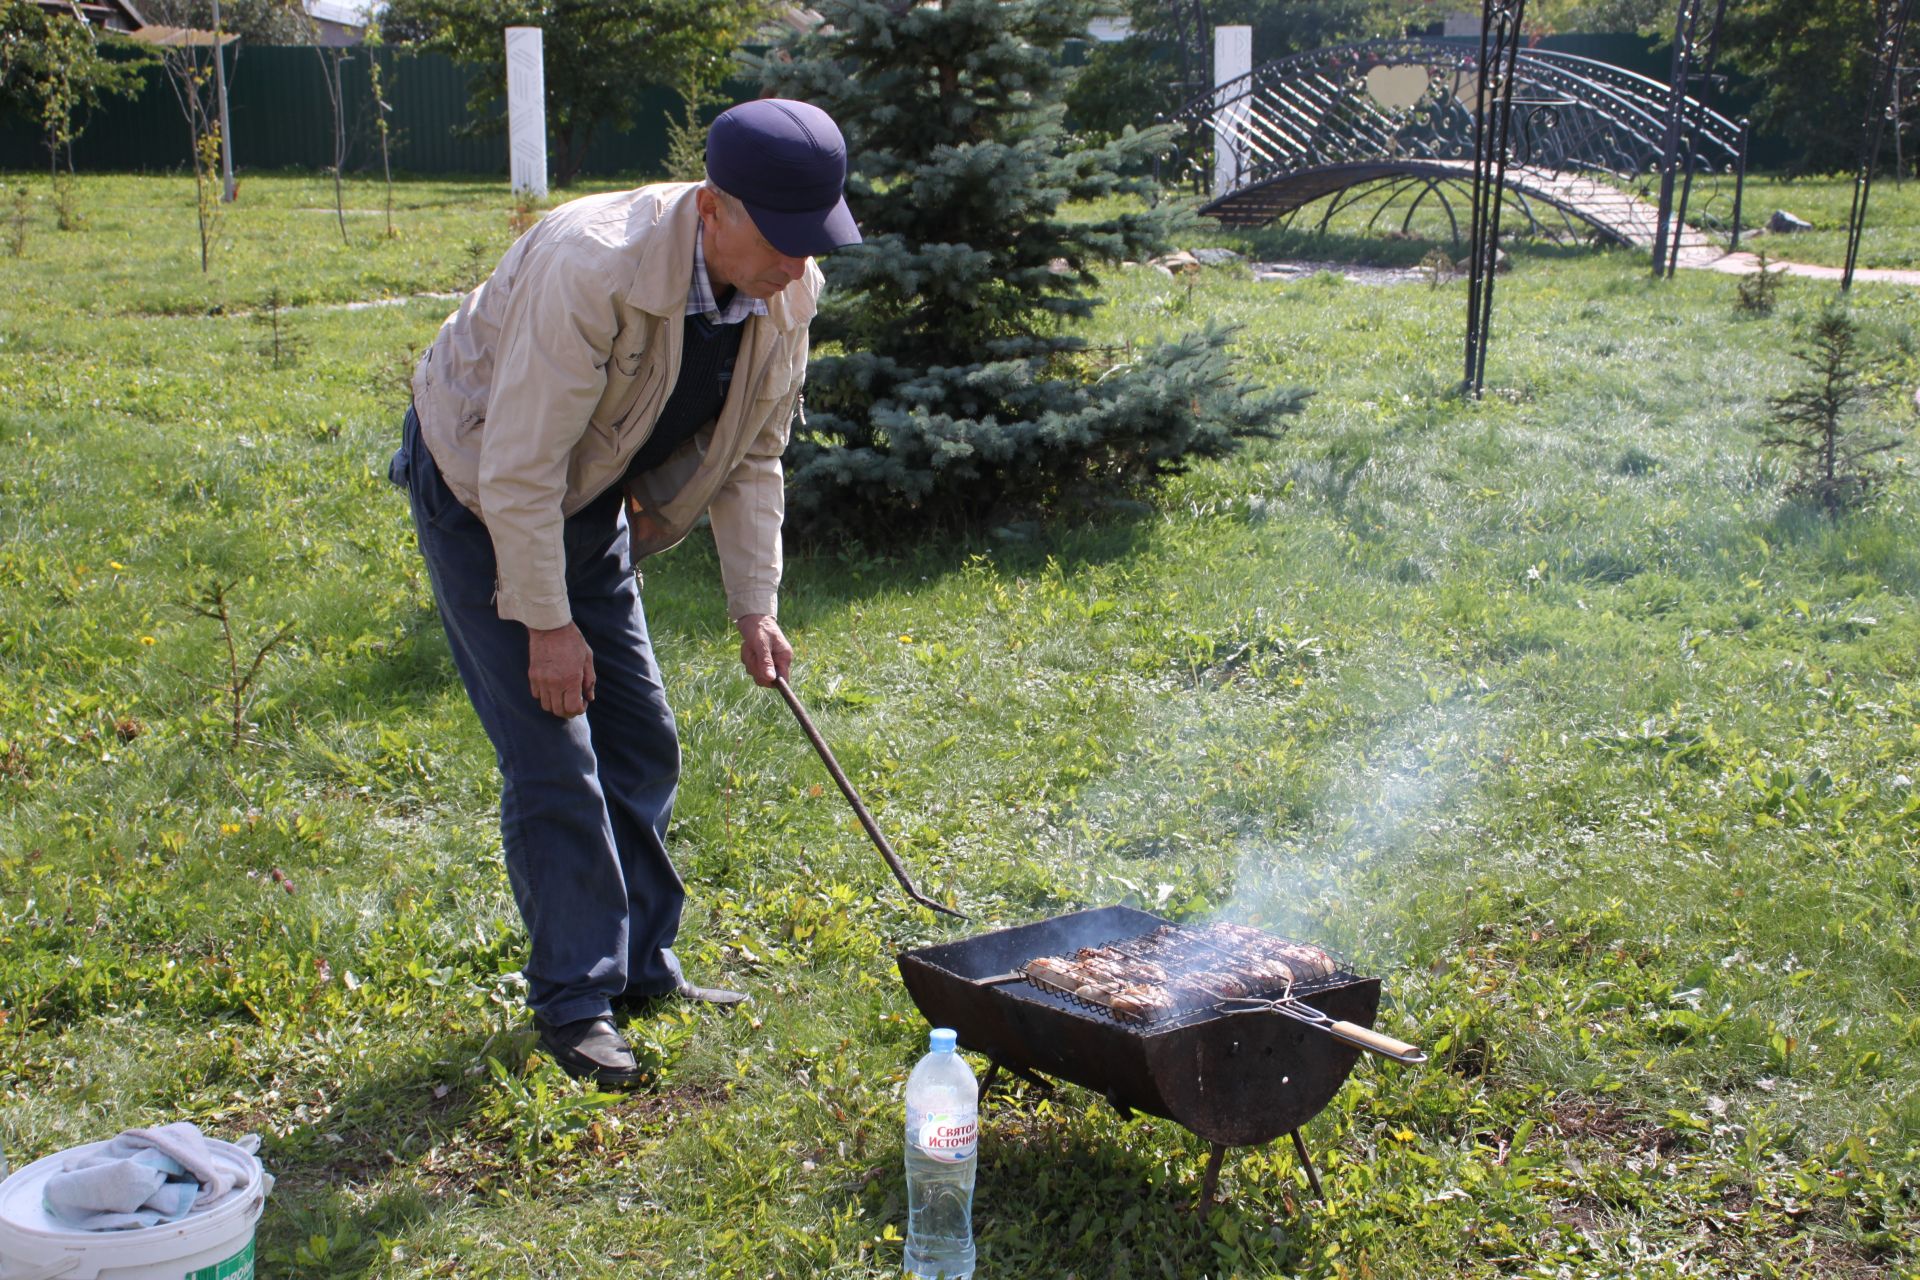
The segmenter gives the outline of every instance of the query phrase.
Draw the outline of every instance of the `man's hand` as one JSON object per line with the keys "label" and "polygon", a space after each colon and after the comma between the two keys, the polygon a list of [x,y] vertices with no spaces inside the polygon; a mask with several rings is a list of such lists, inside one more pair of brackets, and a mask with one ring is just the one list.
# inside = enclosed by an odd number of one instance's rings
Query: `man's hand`
{"label": "man's hand", "polygon": [[792,649],[773,616],[764,614],[749,614],[738,618],[736,624],[742,635],[741,661],[758,686],[769,687],[774,684],[776,675],[783,679],[789,676],[792,658]]}
{"label": "man's hand", "polygon": [[560,628],[545,631],[529,627],[529,681],[532,694],[545,710],[558,717],[571,718],[582,714],[593,699],[595,680],[592,652],[576,626],[571,622]]}

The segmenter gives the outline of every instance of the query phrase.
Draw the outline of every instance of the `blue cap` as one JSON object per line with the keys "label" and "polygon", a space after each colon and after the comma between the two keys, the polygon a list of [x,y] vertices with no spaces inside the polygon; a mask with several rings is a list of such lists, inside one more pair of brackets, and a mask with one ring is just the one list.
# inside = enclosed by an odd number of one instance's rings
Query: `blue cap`
{"label": "blue cap", "polygon": [[955,1051],[957,1040],[957,1031],[947,1028],[935,1028],[930,1032],[929,1047],[931,1052],[940,1053],[950,1053]]}
{"label": "blue cap", "polygon": [[843,195],[849,161],[840,129],[825,111],[801,101],[771,98],[742,103],[721,114],[710,127],[706,147],[706,174],[715,185],[741,201],[761,235],[780,253],[798,257],[818,255],[863,241]]}

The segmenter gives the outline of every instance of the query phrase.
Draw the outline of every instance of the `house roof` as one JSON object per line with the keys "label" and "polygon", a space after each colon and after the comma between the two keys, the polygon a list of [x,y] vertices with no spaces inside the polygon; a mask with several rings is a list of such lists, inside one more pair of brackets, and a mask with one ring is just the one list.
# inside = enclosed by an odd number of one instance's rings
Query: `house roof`
{"label": "house roof", "polygon": [[76,12],[90,24],[101,29],[128,34],[144,25],[144,19],[129,0],[36,0],[40,8],[50,13],[73,16]]}
{"label": "house roof", "polygon": [[348,27],[364,27],[368,25],[372,16],[387,7],[381,0],[303,0],[302,7],[308,16],[318,21],[329,22]]}

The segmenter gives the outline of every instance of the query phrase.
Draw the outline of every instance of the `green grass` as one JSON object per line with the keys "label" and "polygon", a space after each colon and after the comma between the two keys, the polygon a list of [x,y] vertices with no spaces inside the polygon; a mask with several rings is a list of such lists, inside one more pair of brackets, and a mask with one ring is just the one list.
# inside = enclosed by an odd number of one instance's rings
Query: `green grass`
{"label": "green grass", "polygon": [[[1088,1093],[1011,1091],[988,1108],[977,1207],[983,1277],[1892,1276],[1920,1270],[1920,869],[1920,525],[1907,453],[1881,507],[1834,526],[1786,507],[1748,432],[1793,374],[1785,354],[1831,289],[1789,280],[1774,317],[1737,317],[1732,279],[1694,272],[1662,285],[1628,252],[1522,245],[1499,283],[1486,399],[1456,397],[1465,286],[1257,285],[1231,267],[1186,282],[1115,271],[1096,339],[1144,342],[1214,318],[1238,324],[1247,376],[1317,389],[1290,431],[1101,520],[911,548],[792,554],[782,616],[801,654],[797,686],[919,879],[991,927],[1119,900],[1193,919],[1217,911],[1338,945],[1387,980],[1385,1027],[1433,1054],[1422,1069],[1365,1062],[1308,1130],[1329,1198],[1315,1206],[1286,1144],[1230,1155],[1221,1206],[1194,1220],[1205,1146],[1165,1121],[1121,1119]],[[433,335],[477,260],[506,246],[508,201],[490,184],[406,183],[392,241],[363,213],[342,247],[320,181],[249,177],[204,278],[184,181],[83,178],[89,229],[57,233],[42,202],[0,308],[0,1142],[15,1163],[131,1125],[185,1115],[226,1137],[256,1130],[279,1182],[261,1226],[262,1273],[277,1276],[884,1276],[899,1266],[901,1088],[925,1031],[892,970],[896,950],[965,932],[905,906],[777,699],[739,673],[710,545],[698,538],[646,567],[646,602],[687,751],[674,849],[693,890],[682,948],[697,975],[754,991],[745,1013],[662,1015],[631,1025],[658,1087],[614,1101],[568,1083],[533,1053],[515,977],[522,942],[496,849],[493,759],[450,665],[398,497],[384,482],[408,355]],[[1916,292],[1862,284],[1853,296],[1888,422],[1911,422]],[[233,747],[218,628],[183,607],[210,581],[229,582],[243,657],[285,623]],[[254,312],[277,284],[303,355],[273,369]],[[1288,243],[1310,257],[1421,255],[1338,228]],[[1877,192],[1875,222],[1896,245],[1920,242],[1920,194]],[[380,189],[354,183],[348,204],[378,210]]]}
{"label": "green grass", "polygon": [[[1848,227],[1855,187],[1850,179],[1804,179],[1789,181],[1765,177],[1750,179],[1744,198],[1743,224],[1761,227],[1776,209],[1785,210],[1813,224],[1812,232],[1762,236],[1742,246],[1757,251],[1763,247],[1772,258],[1840,267],[1845,265]],[[1860,265],[1896,269],[1920,269],[1920,230],[1909,214],[1915,199],[1916,181],[1910,178],[1898,186],[1885,171],[1878,174],[1870,191],[1860,250]]]}

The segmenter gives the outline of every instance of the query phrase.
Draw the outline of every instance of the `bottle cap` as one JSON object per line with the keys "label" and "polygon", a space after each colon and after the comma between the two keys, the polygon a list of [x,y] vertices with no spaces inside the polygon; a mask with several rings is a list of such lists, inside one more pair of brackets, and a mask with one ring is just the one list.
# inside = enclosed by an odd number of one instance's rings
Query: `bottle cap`
{"label": "bottle cap", "polygon": [[929,1043],[930,1051],[937,1053],[950,1053],[955,1051],[957,1040],[957,1031],[947,1028],[934,1028],[930,1034]]}

